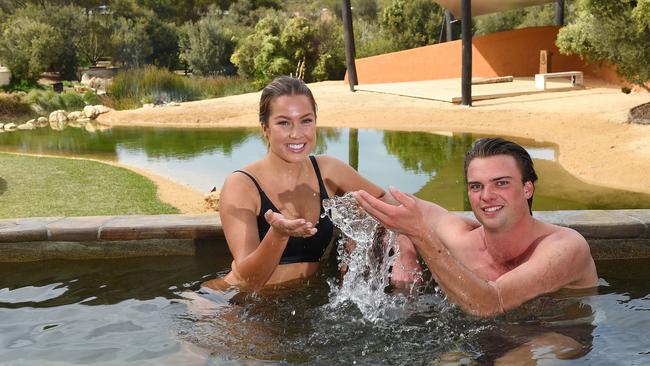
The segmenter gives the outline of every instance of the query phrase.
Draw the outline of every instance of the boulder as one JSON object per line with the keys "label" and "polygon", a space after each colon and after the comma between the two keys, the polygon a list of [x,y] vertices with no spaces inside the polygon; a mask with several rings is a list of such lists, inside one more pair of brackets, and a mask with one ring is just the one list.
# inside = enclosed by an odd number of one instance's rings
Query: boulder
{"label": "boulder", "polygon": [[57,111],[52,112],[49,117],[49,121],[50,127],[54,130],[62,130],[66,127],[68,120],[65,111],[61,110],[57,110]]}
{"label": "boulder", "polygon": [[0,123],[0,130],[1,132],[4,128],[4,123]]}
{"label": "boulder", "polygon": [[84,107],[83,112],[86,118],[94,119],[100,114],[95,106],[90,106],[90,105]]}
{"label": "boulder", "polygon": [[215,190],[209,193],[204,197],[204,201],[207,209],[211,211],[218,211],[219,207],[220,191],[219,191],[215,189]]}
{"label": "boulder", "polygon": [[51,124],[53,122],[57,122],[61,119],[65,117],[67,121],[67,115],[65,111],[63,110],[57,110],[50,113],[48,120]]}
{"label": "boulder", "polygon": [[96,105],[95,108],[98,112],[100,114],[108,113],[109,112],[113,111],[113,109],[103,105]]}
{"label": "boulder", "polygon": [[18,131],[19,130],[33,130],[35,128],[34,125],[28,122],[25,123],[17,126]]}
{"label": "boulder", "polygon": [[12,123],[8,123],[4,125],[4,130],[7,131],[12,131],[16,130],[16,124]]}
{"label": "boulder", "polygon": [[48,125],[48,118],[44,117],[39,117],[37,120],[36,126],[39,127],[44,127]]}
{"label": "boulder", "polygon": [[84,112],[78,111],[73,111],[68,114],[67,117],[69,121],[75,121],[79,119],[80,118],[85,117],[85,116]]}

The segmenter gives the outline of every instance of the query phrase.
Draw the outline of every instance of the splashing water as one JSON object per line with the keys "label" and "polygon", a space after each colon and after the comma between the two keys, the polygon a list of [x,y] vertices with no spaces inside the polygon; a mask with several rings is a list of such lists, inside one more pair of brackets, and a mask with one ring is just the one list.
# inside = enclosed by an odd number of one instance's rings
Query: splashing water
{"label": "splashing water", "polygon": [[390,284],[390,274],[391,268],[399,254],[399,247],[396,243],[397,234],[384,228],[379,222],[365,212],[358,204],[352,193],[348,193],[341,197],[335,196],[322,202],[326,214],[344,235],[338,240],[338,253],[340,266],[348,266],[343,282],[340,287],[330,280],[330,304],[335,307],[349,301],[356,305],[365,319],[375,322],[383,319],[407,316],[405,310],[408,298],[386,293],[386,289]]}

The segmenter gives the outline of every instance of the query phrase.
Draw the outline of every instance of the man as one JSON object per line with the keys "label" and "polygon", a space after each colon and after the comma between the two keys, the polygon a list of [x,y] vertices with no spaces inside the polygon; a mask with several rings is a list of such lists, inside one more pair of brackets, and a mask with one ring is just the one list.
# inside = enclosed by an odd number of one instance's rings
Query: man
{"label": "man", "polygon": [[532,217],[531,205],[537,177],[530,156],[521,146],[500,138],[486,138],[478,141],[466,155],[465,172],[470,204],[478,222],[455,215],[437,205],[400,192],[392,187],[389,191],[400,205],[394,206],[380,201],[361,190],[355,196],[363,208],[387,227],[409,237],[431,271],[434,278],[450,300],[470,314],[481,316],[500,314],[542,294],[553,292],[562,288],[585,288],[597,286],[597,274],[587,241],[575,230],[544,223]]}

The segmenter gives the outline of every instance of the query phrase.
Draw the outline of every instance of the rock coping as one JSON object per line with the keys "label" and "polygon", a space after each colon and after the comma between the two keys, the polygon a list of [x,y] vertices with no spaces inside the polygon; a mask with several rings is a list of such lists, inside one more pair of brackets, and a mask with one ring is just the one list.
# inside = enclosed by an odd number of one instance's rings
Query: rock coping
{"label": "rock coping", "polygon": [[[219,214],[184,215],[138,215],[116,216],[62,217],[11,219],[0,220],[0,262],[19,262],[52,259],[83,259],[170,255],[195,255],[198,243],[209,245],[225,245]],[[595,260],[650,257],[650,210],[640,209],[622,210],[539,211],[534,213],[535,217],[543,221],[575,229],[587,238]],[[462,215],[472,216],[472,212],[461,212]]]}

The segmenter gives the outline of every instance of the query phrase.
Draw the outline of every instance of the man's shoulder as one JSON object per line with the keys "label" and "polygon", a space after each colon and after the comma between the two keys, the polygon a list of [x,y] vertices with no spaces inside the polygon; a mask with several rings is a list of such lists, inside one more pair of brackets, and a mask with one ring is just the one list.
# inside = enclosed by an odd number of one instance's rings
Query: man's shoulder
{"label": "man's shoulder", "polygon": [[545,247],[552,247],[556,249],[582,251],[589,251],[589,246],[584,236],[575,230],[570,228],[546,223],[542,223],[545,227],[540,240],[539,245]]}

